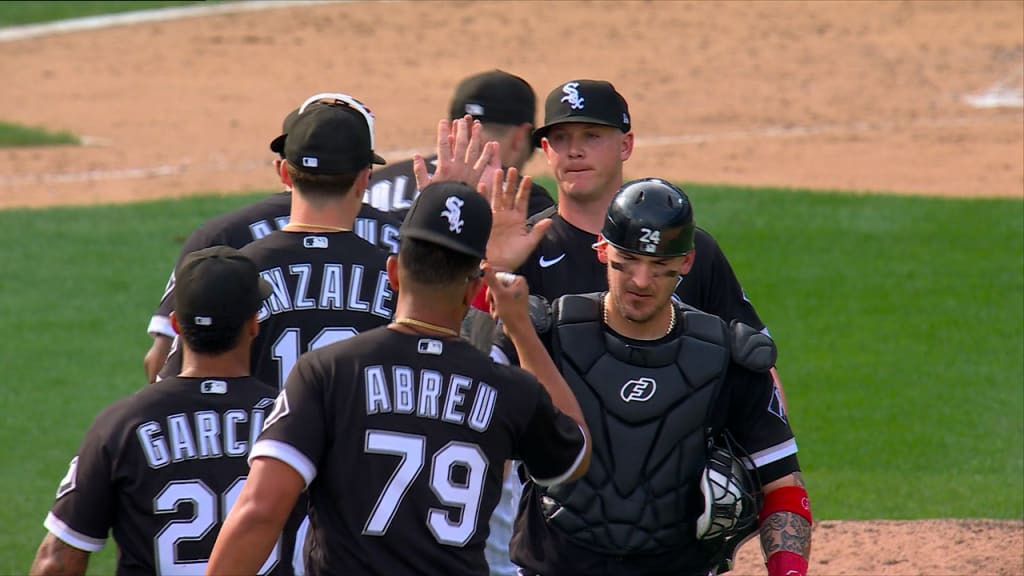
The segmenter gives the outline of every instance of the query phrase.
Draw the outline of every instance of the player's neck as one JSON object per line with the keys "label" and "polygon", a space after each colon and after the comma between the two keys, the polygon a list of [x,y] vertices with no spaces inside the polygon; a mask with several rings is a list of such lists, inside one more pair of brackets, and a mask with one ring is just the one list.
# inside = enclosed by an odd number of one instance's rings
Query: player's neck
{"label": "player's neck", "polygon": [[623,317],[614,306],[611,299],[611,295],[606,293],[602,302],[603,323],[622,336],[636,340],[646,340],[651,341],[660,339],[671,333],[675,327],[678,320],[674,304],[670,302],[664,307],[662,311],[646,322],[636,322]]}
{"label": "player's neck", "polygon": [[182,351],[182,363],[179,377],[226,378],[244,377],[251,374],[249,349],[238,349],[222,354],[211,355],[195,353],[186,347]]}
{"label": "player's neck", "polygon": [[395,322],[392,326],[403,332],[437,336],[457,336],[460,331],[462,320],[465,315],[465,310],[458,310],[446,305],[438,303],[435,299],[418,300],[410,294],[403,295],[400,290],[394,316]]}
{"label": "player's neck", "polygon": [[302,224],[314,231],[334,230],[339,231],[352,229],[361,204],[353,201],[348,197],[310,202],[293,192],[291,207],[290,222],[295,223],[292,228],[298,229],[303,228]]}
{"label": "player's neck", "polygon": [[608,207],[617,189],[601,195],[592,202],[581,202],[573,200],[567,195],[560,194],[558,205],[558,212],[561,218],[576,227],[592,234],[597,235],[601,232],[606,218]]}

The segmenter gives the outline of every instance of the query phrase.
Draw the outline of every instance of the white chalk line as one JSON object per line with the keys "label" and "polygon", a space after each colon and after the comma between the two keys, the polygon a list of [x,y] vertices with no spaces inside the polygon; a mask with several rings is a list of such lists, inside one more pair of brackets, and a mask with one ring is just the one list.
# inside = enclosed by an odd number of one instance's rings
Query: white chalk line
{"label": "white chalk line", "polygon": [[1019,65],[1015,64],[1013,69],[1002,79],[983,92],[964,96],[962,101],[975,108],[987,109],[1000,108],[1024,108],[1024,60]]}
{"label": "white chalk line", "polygon": [[226,2],[215,4],[162,8],[71,19],[39,24],[31,24],[0,29],[0,42],[9,42],[56,34],[100,29],[151,22],[161,22],[184,18],[226,14],[234,14],[297,6],[341,3],[353,0],[261,0],[255,1]]}
{"label": "white chalk line", "polygon": [[[824,135],[842,135],[892,131],[897,128],[938,129],[967,126],[993,125],[1007,123],[1006,117],[996,118],[943,118],[912,121],[864,122],[842,124],[828,124],[808,126],[772,126],[756,129],[644,137],[636,138],[636,147],[649,147],[704,144],[725,141],[796,138]],[[78,172],[34,174],[6,177],[0,176],[0,186],[8,187],[30,185],[79,183],[100,181],[129,180],[190,174],[239,173],[270,169],[271,158],[266,157],[259,159],[251,158],[232,163],[221,160],[197,163],[191,161],[147,167],[82,171]],[[425,153],[424,148],[408,148],[381,151],[386,158],[399,159],[407,158],[418,152]]]}

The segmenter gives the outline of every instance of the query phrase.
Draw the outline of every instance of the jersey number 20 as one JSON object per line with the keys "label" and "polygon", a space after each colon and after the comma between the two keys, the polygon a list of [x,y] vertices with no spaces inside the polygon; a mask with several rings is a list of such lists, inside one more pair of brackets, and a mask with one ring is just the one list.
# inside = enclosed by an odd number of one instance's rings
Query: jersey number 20
{"label": "jersey number 20", "polygon": [[[429,484],[440,503],[460,509],[459,520],[453,523],[448,510],[431,507],[427,512],[427,525],[439,543],[461,547],[467,543],[476,531],[488,461],[478,446],[470,443],[451,441],[432,455]],[[380,495],[363,529],[364,535],[381,536],[386,533],[405,495],[423,467],[426,459],[426,440],[425,436],[380,430],[367,430],[364,449],[367,453],[399,456],[401,460]],[[453,466],[462,466],[468,470],[464,483],[458,483],[451,477]]]}
{"label": "jersey number 20", "polygon": [[[217,496],[205,483],[198,479],[169,482],[154,500],[154,514],[177,512],[180,505],[187,502],[192,503],[193,515],[191,519],[170,521],[156,536],[154,544],[154,562],[160,575],[203,575],[207,567],[207,560],[182,561],[178,559],[177,547],[180,542],[201,540],[207,537],[216,524],[224,520],[240,494],[246,480],[244,476],[238,478],[220,497],[221,502],[219,508]],[[281,543],[279,539],[273,550],[257,574],[266,574],[277,565]],[[222,514],[218,518],[218,507]]]}

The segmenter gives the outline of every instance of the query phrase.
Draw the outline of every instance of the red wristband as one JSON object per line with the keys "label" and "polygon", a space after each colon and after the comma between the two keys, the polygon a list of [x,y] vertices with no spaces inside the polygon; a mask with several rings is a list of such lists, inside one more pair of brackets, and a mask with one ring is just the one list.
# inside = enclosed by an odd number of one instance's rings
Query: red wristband
{"label": "red wristband", "polygon": [[806,490],[799,486],[784,486],[767,493],[758,517],[759,524],[772,514],[778,512],[792,512],[806,519],[808,523],[812,524],[812,517],[809,505],[809,500]]}
{"label": "red wristband", "polygon": [[490,313],[490,307],[487,298],[487,286],[483,284],[472,302],[472,306],[486,313]]}
{"label": "red wristband", "polygon": [[787,551],[779,551],[772,554],[769,558],[766,564],[768,576],[806,576],[808,568],[808,561],[802,556],[793,552]]}

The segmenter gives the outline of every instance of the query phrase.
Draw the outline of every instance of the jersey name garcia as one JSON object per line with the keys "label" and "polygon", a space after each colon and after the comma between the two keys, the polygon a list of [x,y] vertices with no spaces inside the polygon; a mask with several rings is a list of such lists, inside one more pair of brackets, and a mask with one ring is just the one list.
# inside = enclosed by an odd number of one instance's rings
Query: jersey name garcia
{"label": "jersey name garcia", "polygon": [[[245,484],[248,473],[247,456],[273,404],[275,389],[250,377],[217,379],[172,377],[110,405],[95,418],[58,489],[54,503],[43,525],[68,545],[90,552],[101,550],[111,531],[118,545],[118,575],[203,573],[220,527]],[[279,544],[264,563],[260,574],[291,574],[292,562]],[[286,529],[293,539],[295,526]]]}

